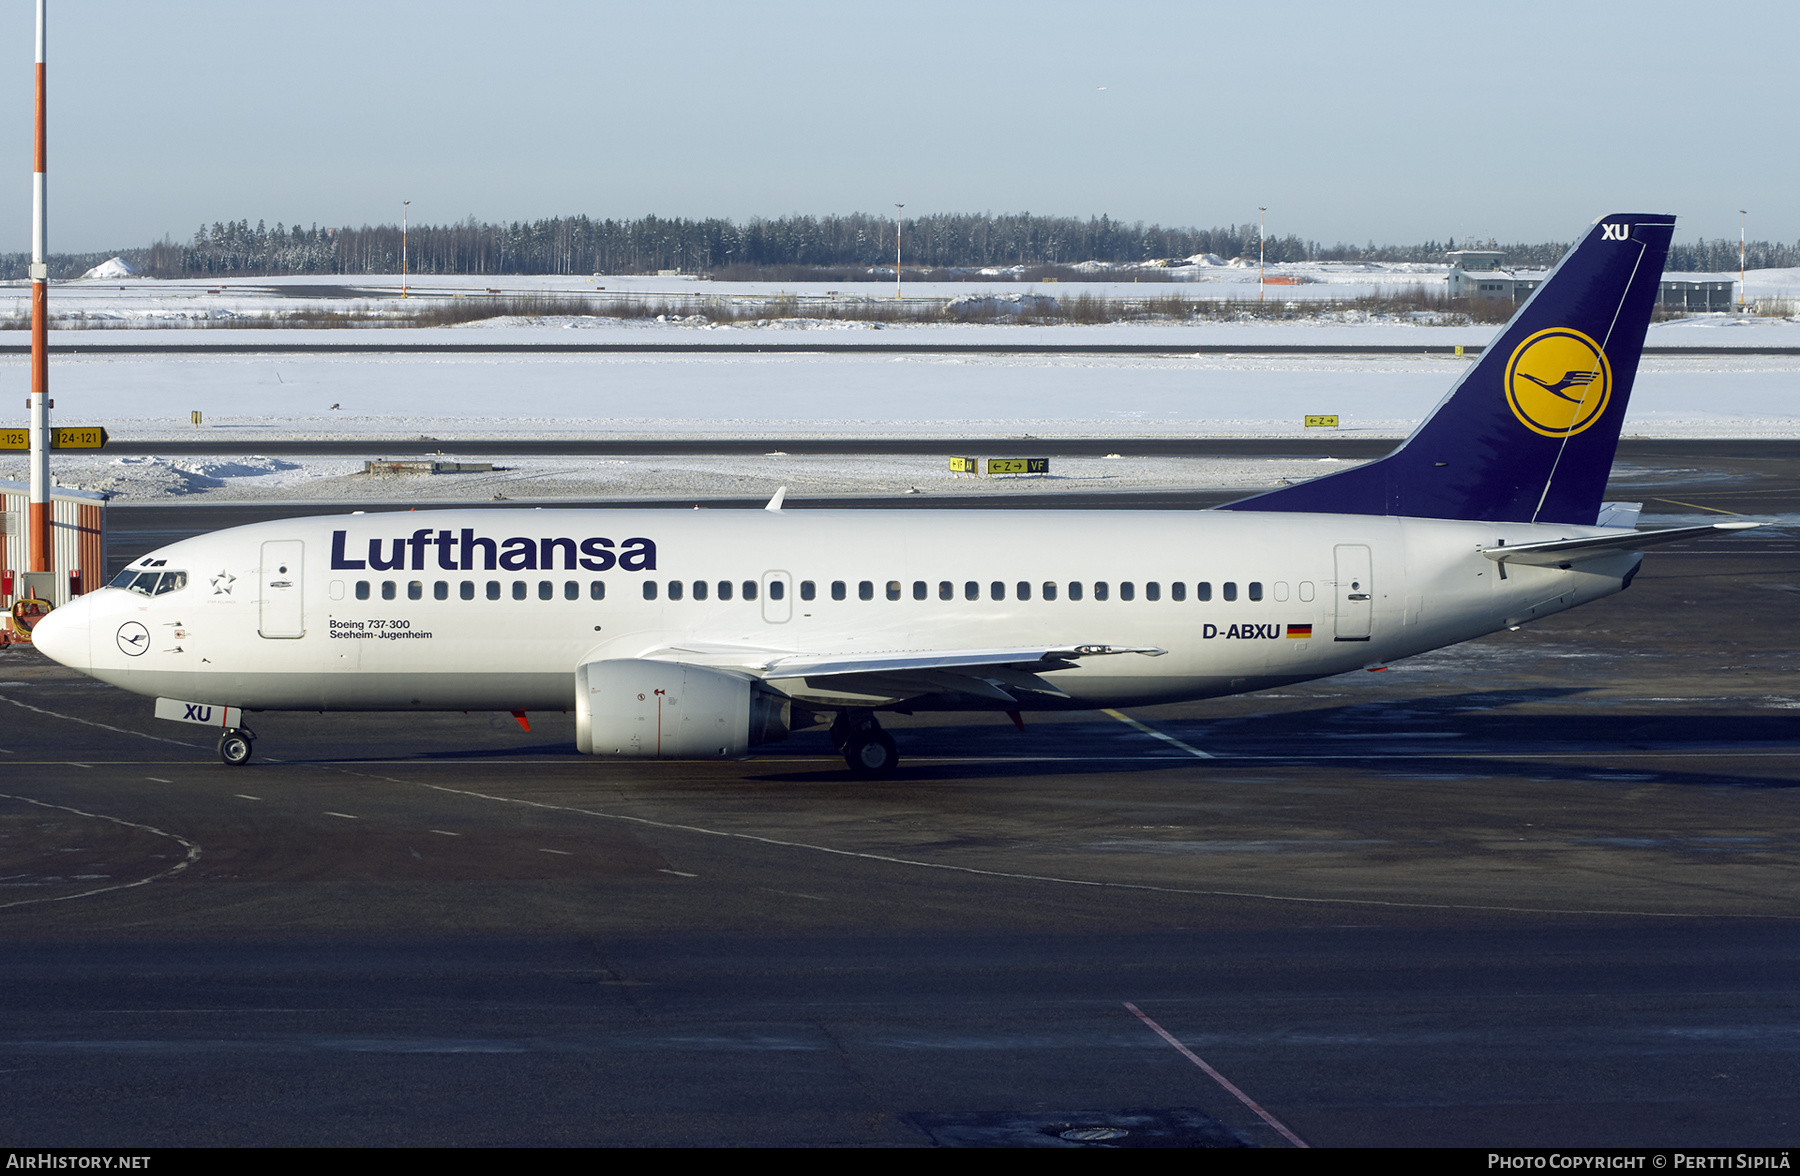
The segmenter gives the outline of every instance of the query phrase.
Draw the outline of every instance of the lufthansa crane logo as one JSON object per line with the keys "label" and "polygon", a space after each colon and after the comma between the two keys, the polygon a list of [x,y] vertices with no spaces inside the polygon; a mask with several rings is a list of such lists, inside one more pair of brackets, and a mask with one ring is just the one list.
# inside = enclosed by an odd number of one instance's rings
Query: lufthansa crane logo
{"label": "lufthansa crane logo", "polygon": [[1552,328],[1533,333],[1512,353],[1505,374],[1505,392],[1511,412],[1529,429],[1546,437],[1563,438],[1580,433],[1601,417],[1611,396],[1612,376],[1609,363],[1601,347],[1585,334],[1571,328]]}
{"label": "lufthansa crane logo", "polygon": [[116,639],[119,648],[125,655],[134,657],[141,655],[149,648],[150,634],[144,625],[134,620],[123,624],[117,632]]}

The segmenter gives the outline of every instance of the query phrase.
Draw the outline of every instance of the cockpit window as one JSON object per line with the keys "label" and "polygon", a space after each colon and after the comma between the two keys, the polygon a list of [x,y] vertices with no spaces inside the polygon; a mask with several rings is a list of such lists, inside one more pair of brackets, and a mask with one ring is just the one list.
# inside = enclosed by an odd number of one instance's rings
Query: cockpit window
{"label": "cockpit window", "polygon": [[157,596],[182,589],[187,585],[187,573],[183,571],[138,571],[134,569],[128,569],[116,576],[109,586],[127,589],[146,596]]}

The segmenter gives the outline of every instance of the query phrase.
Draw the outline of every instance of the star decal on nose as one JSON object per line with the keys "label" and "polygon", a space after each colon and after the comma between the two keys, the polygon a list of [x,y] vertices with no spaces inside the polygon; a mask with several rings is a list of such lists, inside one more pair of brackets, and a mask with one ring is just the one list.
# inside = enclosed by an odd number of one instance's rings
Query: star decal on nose
{"label": "star decal on nose", "polygon": [[213,587],[213,594],[231,594],[232,586],[235,582],[235,577],[224,569],[210,579]]}

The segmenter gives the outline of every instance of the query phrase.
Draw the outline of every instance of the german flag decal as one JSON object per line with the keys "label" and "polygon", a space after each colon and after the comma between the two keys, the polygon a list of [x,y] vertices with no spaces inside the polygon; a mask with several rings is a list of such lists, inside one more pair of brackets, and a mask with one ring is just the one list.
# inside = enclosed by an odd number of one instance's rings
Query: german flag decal
{"label": "german flag decal", "polygon": [[1304,639],[1312,637],[1313,625],[1309,624],[1287,624],[1286,629],[1286,637],[1291,638]]}

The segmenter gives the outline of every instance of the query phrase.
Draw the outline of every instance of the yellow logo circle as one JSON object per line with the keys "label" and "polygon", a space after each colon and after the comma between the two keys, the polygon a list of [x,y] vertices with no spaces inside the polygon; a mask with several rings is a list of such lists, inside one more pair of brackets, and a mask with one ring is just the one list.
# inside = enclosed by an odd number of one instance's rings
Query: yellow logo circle
{"label": "yellow logo circle", "polygon": [[1510,408],[1519,421],[1532,430],[1547,437],[1568,437],[1583,431],[1602,415],[1610,398],[1612,378],[1608,360],[1600,346],[1584,333],[1570,328],[1551,328],[1532,334],[1513,353],[1506,368],[1505,389]]}

